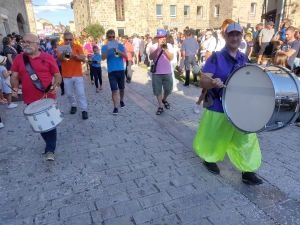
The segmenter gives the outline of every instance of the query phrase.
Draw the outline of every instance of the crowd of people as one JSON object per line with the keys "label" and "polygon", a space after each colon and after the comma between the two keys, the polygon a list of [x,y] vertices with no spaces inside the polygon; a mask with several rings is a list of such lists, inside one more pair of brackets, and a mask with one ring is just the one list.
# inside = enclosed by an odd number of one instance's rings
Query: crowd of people
{"label": "crowd of people", "polygon": [[[250,62],[254,62],[265,66],[273,64],[283,66],[296,73],[300,63],[299,48],[299,32],[292,26],[290,20],[284,19],[280,25],[280,29],[275,32],[273,22],[269,21],[265,28],[262,23],[256,24],[255,31],[250,28],[246,30],[239,24],[227,18],[218,30],[208,29],[202,30],[199,35],[195,35],[192,29],[186,26],[182,33],[176,28],[170,31],[166,25],[163,29],[158,29],[155,37],[146,36],[139,36],[135,33],[131,36],[116,37],[114,30],[107,30],[105,40],[99,39],[96,44],[93,37],[88,37],[82,45],[75,41],[74,35],[68,31],[63,34],[63,42],[55,40],[40,41],[36,35],[27,33],[24,37],[14,34],[3,38],[3,51],[0,57],[1,87],[0,97],[1,103],[7,103],[7,108],[11,109],[18,106],[12,102],[12,96],[22,93],[25,104],[30,104],[42,98],[46,93],[48,98],[57,99],[56,93],[60,85],[61,95],[67,94],[70,105],[70,114],[76,114],[78,105],[81,111],[82,119],[88,119],[88,105],[84,90],[83,73],[82,64],[86,64],[87,73],[91,79],[91,84],[95,85],[96,93],[102,92],[102,76],[101,61],[106,60],[109,83],[111,90],[113,108],[112,115],[119,115],[119,106],[124,109],[125,82],[131,83],[133,74],[132,68],[144,64],[151,72],[153,94],[157,97],[158,107],[156,112],[158,116],[171,107],[167,99],[172,92],[178,90],[175,73],[185,77],[184,87],[188,88],[190,84],[190,76],[193,75],[194,84],[202,86],[202,91],[197,102],[193,108],[195,113],[200,113],[200,105],[206,96],[213,96],[210,104],[206,104],[193,145],[196,153],[204,160],[204,164],[210,172],[217,174],[221,173],[216,162],[222,161],[226,153],[237,169],[242,172],[242,182],[249,184],[261,184],[262,180],[253,172],[259,168],[261,161],[261,154],[257,138],[255,133],[246,135],[228,122],[224,113],[221,100],[224,83],[229,75],[238,68]],[[53,161],[57,138],[57,129],[40,133],[47,144],[44,151],[46,160]],[[59,51],[59,45],[69,45],[72,52],[63,52]],[[37,77],[33,77],[28,68],[28,63],[32,67]],[[75,97],[74,90],[78,97],[78,104]],[[200,73],[195,67],[201,68]],[[46,90],[41,92],[41,86]]]}

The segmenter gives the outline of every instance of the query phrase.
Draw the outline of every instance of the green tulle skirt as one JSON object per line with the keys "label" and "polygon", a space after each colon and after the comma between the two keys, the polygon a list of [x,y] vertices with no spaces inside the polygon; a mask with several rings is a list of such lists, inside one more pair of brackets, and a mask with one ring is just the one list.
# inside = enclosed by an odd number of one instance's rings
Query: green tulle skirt
{"label": "green tulle skirt", "polygon": [[223,113],[216,112],[205,109],[203,114],[193,143],[193,147],[197,155],[207,162],[213,162],[222,161],[227,153],[234,166],[239,170],[243,172],[252,172],[258,169],[261,163],[261,153],[256,134],[245,134],[237,129],[231,124],[228,121],[225,114]]}

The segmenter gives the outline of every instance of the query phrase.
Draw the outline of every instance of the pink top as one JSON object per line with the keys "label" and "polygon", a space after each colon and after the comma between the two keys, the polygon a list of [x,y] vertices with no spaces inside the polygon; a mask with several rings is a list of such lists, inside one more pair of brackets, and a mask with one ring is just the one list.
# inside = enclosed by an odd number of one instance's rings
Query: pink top
{"label": "pink top", "polygon": [[92,56],[93,54],[93,48],[91,48],[98,45],[94,44],[92,46],[88,43],[87,42],[84,46],[84,49],[88,52],[88,56]]}

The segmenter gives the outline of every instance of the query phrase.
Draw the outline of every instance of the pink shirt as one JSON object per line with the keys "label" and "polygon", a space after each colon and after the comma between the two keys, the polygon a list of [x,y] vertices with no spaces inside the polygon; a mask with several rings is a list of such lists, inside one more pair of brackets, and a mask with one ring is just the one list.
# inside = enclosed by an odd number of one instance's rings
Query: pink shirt
{"label": "pink shirt", "polygon": [[84,46],[84,49],[88,52],[88,56],[92,56],[94,53],[93,52],[93,48],[91,48],[98,45],[94,44],[92,46],[88,43],[87,42]]}
{"label": "pink shirt", "polygon": [[[164,51],[157,62],[156,71],[154,74],[171,74],[172,72],[170,61],[167,57],[165,53]],[[167,44],[169,52],[174,54],[174,49],[172,45],[171,44]],[[150,53],[154,52],[157,48],[158,44],[157,42],[156,44],[152,45],[150,51]],[[154,59],[153,62],[155,63],[157,59]],[[160,52],[158,52],[157,57],[158,57]]]}

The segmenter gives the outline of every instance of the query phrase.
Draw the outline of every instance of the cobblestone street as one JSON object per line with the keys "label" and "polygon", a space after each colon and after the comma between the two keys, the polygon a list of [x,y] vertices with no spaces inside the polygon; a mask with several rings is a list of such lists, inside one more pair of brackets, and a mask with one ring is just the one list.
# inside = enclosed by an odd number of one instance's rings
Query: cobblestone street
{"label": "cobblestone street", "polygon": [[179,91],[172,93],[168,99],[172,109],[166,110],[161,116],[156,116],[157,104],[156,98],[152,93],[151,78],[146,69],[135,66],[132,83],[126,85],[125,100],[126,107],[119,110],[118,116],[112,115],[113,107],[105,64],[103,64],[103,90],[97,93],[94,85],[90,85],[90,77],[85,76],[85,89],[89,107],[89,119],[83,122],[80,111],[73,115],[69,113],[70,105],[66,95],[58,97],[59,106],[64,115],[64,121],[58,127],[58,138],[55,162],[46,162],[42,153],[45,144],[40,135],[33,132],[23,114],[24,105],[21,101],[17,109],[6,109],[6,105],[0,105],[0,114],[5,126],[0,132],[0,225],[144,225],[225,225],[300,224],[300,155],[299,128],[292,126],[273,132],[265,132],[258,135],[263,158],[263,162],[257,173],[265,182],[260,186],[247,186],[241,182],[241,173],[234,168],[227,157],[217,164],[221,171],[221,175],[214,175],[207,171],[201,160],[193,151],[192,142],[200,120],[203,108],[199,114],[194,114],[193,107],[202,89],[193,86],[183,87],[181,81],[178,85]]}

